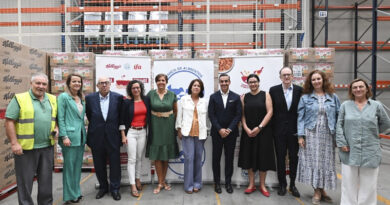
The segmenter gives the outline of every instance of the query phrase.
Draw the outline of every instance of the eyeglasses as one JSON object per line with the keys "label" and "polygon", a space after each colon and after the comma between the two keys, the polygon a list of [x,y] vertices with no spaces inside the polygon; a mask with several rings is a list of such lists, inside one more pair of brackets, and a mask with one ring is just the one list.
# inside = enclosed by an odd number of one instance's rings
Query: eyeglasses
{"label": "eyeglasses", "polygon": [[104,81],[102,82],[98,82],[99,85],[109,85],[111,83],[108,81]]}
{"label": "eyeglasses", "polygon": [[282,74],[280,75],[286,78],[287,77],[291,77],[293,75],[291,74]]}

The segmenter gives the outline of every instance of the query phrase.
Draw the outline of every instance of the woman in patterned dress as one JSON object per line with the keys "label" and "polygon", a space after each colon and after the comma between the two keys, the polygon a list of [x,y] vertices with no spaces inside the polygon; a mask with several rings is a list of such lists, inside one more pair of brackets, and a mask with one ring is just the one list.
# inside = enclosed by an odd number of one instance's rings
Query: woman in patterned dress
{"label": "woman in patterned dress", "polygon": [[318,70],[313,70],[307,77],[303,89],[304,94],[301,98],[298,107],[298,141],[300,145],[298,167],[298,181],[305,184],[311,185],[314,189],[314,195],[312,199],[313,204],[320,204],[320,201],[331,202],[333,201],[327,194],[324,189],[332,190],[336,189],[335,151],[334,138],[335,134],[337,117],[340,106],[339,100],[337,96],[334,92],[334,88],[325,73]]}

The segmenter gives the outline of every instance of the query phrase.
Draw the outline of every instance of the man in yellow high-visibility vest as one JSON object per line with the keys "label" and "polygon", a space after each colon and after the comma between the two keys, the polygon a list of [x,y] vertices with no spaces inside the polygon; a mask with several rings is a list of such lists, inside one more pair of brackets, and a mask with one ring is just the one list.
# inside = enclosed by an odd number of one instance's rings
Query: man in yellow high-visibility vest
{"label": "man in yellow high-visibility vest", "polygon": [[57,108],[56,96],[46,93],[48,85],[48,78],[46,74],[40,73],[32,74],[31,81],[31,89],[27,92],[16,94],[9,104],[6,111],[6,132],[11,144],[14,155],[15,163],[15,171],[18,189],[18,198],[19,204],[34,204],[31,195],[34,176],[36,173],[38,180],[38,195],[37,200],[38,204],[48,205],[53,203],[52,190],[52,170],[54,158],[53,147],[56,134],[58,129],[56,124]]}

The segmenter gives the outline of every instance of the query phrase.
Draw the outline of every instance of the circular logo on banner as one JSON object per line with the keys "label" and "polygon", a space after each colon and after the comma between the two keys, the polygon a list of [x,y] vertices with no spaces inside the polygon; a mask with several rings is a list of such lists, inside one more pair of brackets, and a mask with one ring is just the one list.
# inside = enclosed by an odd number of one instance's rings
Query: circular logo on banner
{"label": "circular logo on banner", "polygon": [[[168,167],[172,172],[180,177],[184,177],[184,173],[180,173],[182,172],[177,170],[185,170],[183,169],[185,158],[184,160],[184,155],[183,151],[180,151],[179,153],[179,157],[173,160],[169,160],[168,165]],[[206,156],[206,152],[203,144],[202,150],[203,148],[203,153],[202,166],[202,168],[205,162]]]}
{"label": "circular logo on banner", "polygon": [[201,79],[203,76],[199,71],[193,68],[189,67],[178,67],[169,71],[167,75],[169,80],[168,81],[167,89],[175,93],[177,97],[178,100],[189,92],[188,91],[189,82],[194,79]]}

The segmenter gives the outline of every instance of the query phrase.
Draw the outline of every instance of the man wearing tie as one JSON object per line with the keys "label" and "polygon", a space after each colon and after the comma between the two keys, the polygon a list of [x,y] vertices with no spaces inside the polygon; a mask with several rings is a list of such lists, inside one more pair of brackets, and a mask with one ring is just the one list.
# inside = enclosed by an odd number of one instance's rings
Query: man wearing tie
{"label": "man wearing tie", "polygon": [[286,167],[285,158],[288,150],[290,173],[290,190],[293,196],[300,197],[300,195],[295,185],[298,159],[298,151],[299,149],[297,135],[296,137],[297,129],[297,108],[302,91],[302,87],[292,84],[293,72],[290,67],[283,67],[279,72],[282,84],[271,87],[269,92],[271,96],[273,104],[273,114],[272,121],[277,159],[277,169],[279,185],[278,195],[282,196],[286,194],[286,188],[287,184],[286,177]]}
{"label": "man wearing tie", "polygon": [[215,193],[222,193],[220,182],[220,162],[223,148],[224,148],[225,158],[225,188],[228,193],[233,193],[233,189],[231,183],[231,178],[233,174],[233,167],[234,153],[236,142],[236,138],[238,135],[238,124],[241,118],[241,111],[242,109],[239,95],[229,90],[230,80],[230,76],[226,74],[221,74],[219,77],[220,90],[211,95],[209,100],[208,111],[209,117],[212,124],[211,132],[213,149],[212,154],[212,166],[215,185]]}
{"label": "man wearing tie", "polygon": [[[107,77],[102,77],[98,79],[97,87],[99,91],[86,96],[86,114],[89,121],[87,139],[87,145],[92,149],[93,160],[97,178],[100,185],[99,190],[96,196],[96,199],[100,199],[109,191],[110,191],[114,200],[120,200],[121,198],[119,191],[121,177],[120,156],[121,137],[119,130],[120,109],[123,100],[123,96],[117,93],[109,91],[111,83]],[[109,173],[110,180],[110,186],[108,185],[107,174],[107,169],[106,164],[108,159],[109,163],[110,171]]]}

